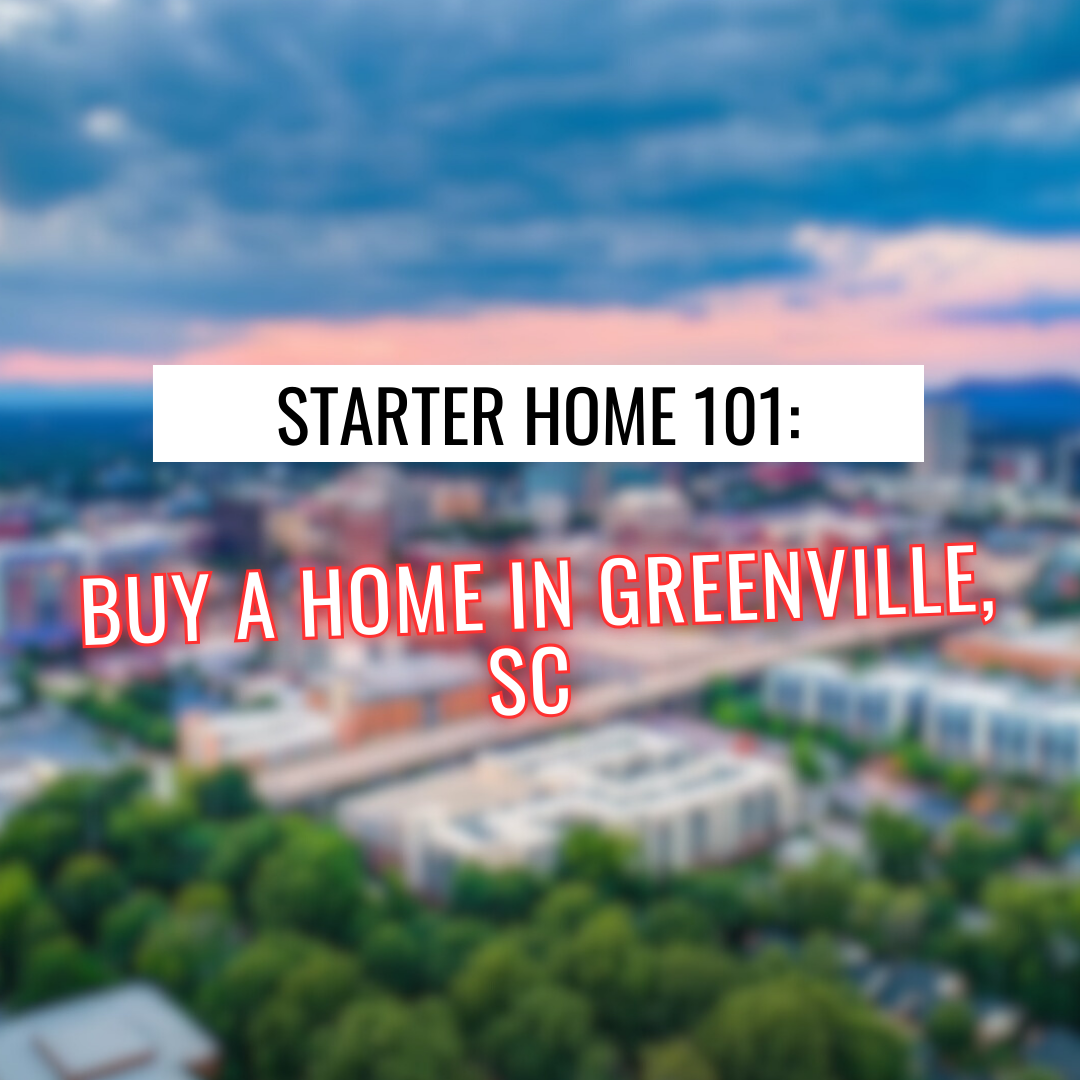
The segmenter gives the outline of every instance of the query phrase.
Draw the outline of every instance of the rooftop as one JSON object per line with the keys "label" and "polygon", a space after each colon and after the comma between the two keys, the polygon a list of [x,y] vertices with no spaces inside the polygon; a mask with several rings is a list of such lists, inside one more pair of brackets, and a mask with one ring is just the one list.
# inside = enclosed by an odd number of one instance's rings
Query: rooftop
{"label": "rooftop", "polygon": [[722,790],[735,799],[771,777],[787,776],[786,767],[757,755],[740,755],[722,748],[701,749],[675,734],[628,723],[614,723],[601,728],[539,741],[529,745],[488,754],[466,765],[346,800],[339,808],[340,819],[347,830],[367,838],[401,836],[409,832],[409,822],[426,821],[444,846],[463,855],[476,853],[494,841],[515,845],[551,842],[569,822],[588,821],[615,828],[711,803]]}
{"label": "rooftop", "polygon": [[1056,1072],[1065,1080],[1080,1080],[1080,1037],[1065,1028],[1048,1028],[1035,1035],[1025,1053],[1026,1064],[1050,1069]]}
{"label": "rooftop", "polygon": [[156,987],[137,983],[80,997],[21,1015],[0,1023],[0,1080],[110,1080],[114,1077],[126,1080],[187,1080],[197,1074],[205,1074],[217,1063],[218,1051],[215,1043]]}
{"label": "rooftop", "polygon": [[479,657],[469,652],[457,652],[450,654],[419,652],[385,654],[366,663],[357,670],[355,681],[355,697],[361,701],[376,701],[398,697],[436,693],[474,684],[485,678],[485,668]]}

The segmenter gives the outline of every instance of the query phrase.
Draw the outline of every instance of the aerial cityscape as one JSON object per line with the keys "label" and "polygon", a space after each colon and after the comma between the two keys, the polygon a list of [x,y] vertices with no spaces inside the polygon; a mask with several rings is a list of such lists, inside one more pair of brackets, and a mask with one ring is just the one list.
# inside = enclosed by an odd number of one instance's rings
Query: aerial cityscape
{"label": "aerial cityscape", "polygon": [[[926,462],[912,466],[729,465],[412,467],[152,466],[135,405],[83,462],[36,458],[32,441],[88,419],[71,406],[43,405],[0,499],[0,957],[7,1022],[0,1021],[0,1077],[126,1076],[135,1061],[231,1077],[506,1077],[781,1078],[795,1065],[823,1077],[1072,1075],[1080,1054],[1080,958],[1074,934],[1080,869],[1080,563],[1074,535],[1080,509],[1080,408],[1032,427],[1026,407],[1001,408],[1001,397],[1074,396],[1071,383],[961,384],[926,400]],[[769,624],[610,627],[595,610],[598,566],[610,554],[817,550],[827,567],[836,549],[919,542],[931,553],[945,541],[974,541],[977,591],[996,597],[996,618],[856,619],[846,578],[831,620],[808,603],[799,622],[780,608]],[[261,568],[274,606],[298,611],[302,567],[411,564],[419,581],[430,564],[483,563],[483,634],[382,634],[303,640],[298,620],[277,619],[279,641],[236,643],[236,605],[246,569]],[[490,707],[489,651],[510,636],[505,569],[511,559],[573,560],[574,628],[517,631],[523,645],[559,639],[572,657],[570,709],[503,720]],[[216,584],[195,646],[176,617],[159,646],[82,649],[81,575],[209,570]],[[943,597],[944,563],[927,556],[926,596]],[[892,596],[910,596],[909,566],[893,558]],[[782,1016],[788,1042],[766,1037]],[[745,606],[762,603],[756,577]]]}
{"label": "aerial cityscape", "polygon": [[[426,0],[0,0],[0,1080],[1080,1080],[1080,6],[1067,0]],[[245,620],[245,598],[274,612]]]}

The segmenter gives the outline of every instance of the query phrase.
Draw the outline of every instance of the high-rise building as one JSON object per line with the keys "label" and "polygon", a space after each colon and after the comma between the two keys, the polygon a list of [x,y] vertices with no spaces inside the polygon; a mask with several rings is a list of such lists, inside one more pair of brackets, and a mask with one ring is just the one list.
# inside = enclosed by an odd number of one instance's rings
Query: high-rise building
{"label": "high-rise building", "polygon": [[1056,477],[1058,485],[1066,494],[1073,496],[1080,496],[1080,432],[1073,432],[1062,437],[1057,446]]}
{"label": "high-rise building", "polygon": [[947,400],[933,400],[926,403],[924,414],[924,459],[921,471],[932,475],[947,476],[958,476],[964,473],[970,461],[971,454],[969,417],[966,409],[961,402]]}

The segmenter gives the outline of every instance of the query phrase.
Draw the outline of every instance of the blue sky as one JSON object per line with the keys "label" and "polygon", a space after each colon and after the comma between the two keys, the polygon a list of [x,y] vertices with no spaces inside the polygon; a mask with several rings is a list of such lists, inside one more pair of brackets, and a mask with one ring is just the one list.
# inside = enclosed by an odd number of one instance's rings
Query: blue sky
{"label": "blue sky", "polygon": [[[686,303],[711,288],[796,278],[814,267],[795,239],[805,226],[893,237],[932,227],[1032,239],[1072,237],[1080,225],[1080,6],[1057,0],[628,0],[466,0],[418,3],[413,0],[0,0],[0,349],[144,354],[185,347],[229,328],[264,319],[347,318],[469,310],[505,304],[650,307]],[[1072,284],[1059,295],[1013,297],[1006,319],[1036,317],[1031,302],[1076,318]]]}

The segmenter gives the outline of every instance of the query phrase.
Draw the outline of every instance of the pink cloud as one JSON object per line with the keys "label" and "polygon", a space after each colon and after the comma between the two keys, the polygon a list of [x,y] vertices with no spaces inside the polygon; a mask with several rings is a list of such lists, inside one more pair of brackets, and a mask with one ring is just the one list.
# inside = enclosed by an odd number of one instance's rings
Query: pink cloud
{"label": "pink cloud", "polygon": [[[352,321],[269,320],[252,323],[212,345],[192,348],[171,358],[174,362],[205,364],[339,363],[343,364],[672,363],[924,363],[931,383],[967,374],[1006,374],[1024,370],[1080,372],[1080,317],[1046,322],[990,319],[969,314],[1039,300],[1080,300],[1080,238],[1032,239],[941,229],[889,235],[805,227],[793,236],[793,247],[810,263],[810,272],[796,280],[771,280],[720,287],[699,298],[692,311],[664,308],[502,307],[467,314],[371,318]],[[0,356],[0,382],[129,382],[149,379],[150,357],[82,357],[21,353]]]}
{"label": "pink cloud", "polygon": [[120,356],[55,354],[30,350],[18,350],[0,354],[0,384],[55,385],[133,385],[151,381],[153,358]]}

